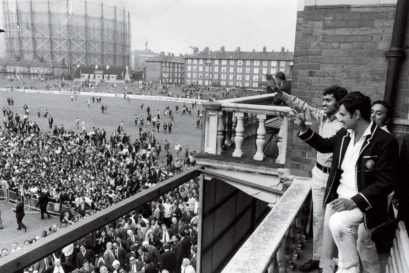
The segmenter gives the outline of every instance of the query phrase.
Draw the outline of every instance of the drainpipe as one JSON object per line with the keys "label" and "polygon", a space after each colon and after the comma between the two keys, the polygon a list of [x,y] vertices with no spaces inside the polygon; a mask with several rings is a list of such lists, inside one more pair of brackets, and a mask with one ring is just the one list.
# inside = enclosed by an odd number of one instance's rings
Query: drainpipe
{"label": "drainpipe", "polygon": [[400,70],[401,64],[405,56],[405,51],[404,46],[406,29],[408,17],[409,9],[409,1],[405,0],[398,0],[397,2],[394,22],[393,31],[390,49],[384,53],[389,60],[386,80],[385,87],[384,100],[390,104],[392,112],[394,111],[395,107],[395,99],[397,91]]}

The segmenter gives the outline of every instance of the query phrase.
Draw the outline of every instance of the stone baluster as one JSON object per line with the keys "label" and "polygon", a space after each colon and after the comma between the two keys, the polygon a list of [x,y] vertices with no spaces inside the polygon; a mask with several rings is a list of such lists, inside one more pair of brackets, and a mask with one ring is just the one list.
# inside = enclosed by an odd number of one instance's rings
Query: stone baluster
{"label": "stone baluster", "polygon": [[277,145],[279,154],[276,160],[276,163],[281,164],[285,164],[286,154],[287,149],[288,129],[288,119],[287,117],[283,117],[283,119],[281,127],[279,132],[277,136],[278,136],[278,141]]}
{"label": "stone baluster", "polygon": [[286,259],[285,250],[286,247],[285,240],[283,240],[280,245],[276,253],[276,257],[278,270],[279,273],[286,273],[287,271]]}
{"label": "stone baluster", "polygon": [[233,112],[232,115],[232,122],[233,120],[232,127],[232,138],[231,136],[232,143],[235,143],[236,130],[237,122],[237,118],[235,114]]}
{"label": "stone baluster", "polygon": [[232,129],[233,121],[232,112],[227,112],[226,117],[226,127],[225,125],[226,135],[225,141],[224,143],[226,147],[231,147],[232,143],[232,135],[233,131]]}
{"label": "stone baluster", "polygon": [[263,147],[265,142],[265,138],[266,132],[265,125],[266,115],[257,115],[257,119],[259,120],[259,126],[258,124],[257,134],[256,145],[257,149],[256,153],[253,158],[255,160],[260,161],[264,160],[264,156]]}
{"label": "stone baluster", "polygon": [[243,124],[244,113],[235,113],[235,115],[237,119],[237,125],[235,129],[235,150],[232,155],[234,157],[241,157],[243,156],[242,145],[244,137],[243,136],[244,129]]}
{"label": "stone baluster", "polygon": [[210,102],[206,103],[204,103],[203,106],[206,110],[205,119],[206,124],[205,129],[205,135],[204,152],[210,154],[216,154],[217,152],[217,138],[218,123],[219,119],[218,115],[220,108],[220,103]]}
{"label": "stone baluster", "polygon": [[217,137],[217,144],[216,153],[217,155],[221,155],[222,151],[222,147],[224,138],[224,128],[225,128],[224,124],[223,111],[219,111],[218,114],[218,118]]}

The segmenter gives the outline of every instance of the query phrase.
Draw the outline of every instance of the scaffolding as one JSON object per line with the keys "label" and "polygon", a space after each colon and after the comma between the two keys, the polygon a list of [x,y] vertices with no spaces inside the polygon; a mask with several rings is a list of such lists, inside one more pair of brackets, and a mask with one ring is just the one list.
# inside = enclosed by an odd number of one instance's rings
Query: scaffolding
{"label": "scaffolding", "polygon": [[124,8],[107,5],[101,1],[85,0],[3,0],[2,6],[3,16],[3,23],[7,31],[5,37],[5,46],[6,56],[13,56],[17,58],[30,60],[37,59],[55,62],[66,65],[71,68],[79,65],[88,66],[98,65],[116,67],[124,67],[129,66],[130,32],[130,15]]}

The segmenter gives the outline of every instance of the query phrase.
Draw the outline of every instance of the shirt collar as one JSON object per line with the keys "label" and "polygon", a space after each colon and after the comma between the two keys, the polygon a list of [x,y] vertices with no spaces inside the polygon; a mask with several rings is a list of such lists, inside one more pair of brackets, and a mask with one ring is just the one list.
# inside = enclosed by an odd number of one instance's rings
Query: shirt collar
{"label": "shirt collar", "polygon": [[[366,136],[370,136],[372,133],[371,129],[373,124],[372,120],[366,129],[361,137],[361,138],[365,138]],[[351,137],[355,137],[355,131],[354,131],[351,129],[347,129],[348,132]]]}
{"label": "shirt collar", "polygon": [[327,116],[326,113],[323,117],[323,119],[325,122],[328,118],[329,122],[335,121],[333,120],[337,119],[336,115],[335,114],[330,116]]}

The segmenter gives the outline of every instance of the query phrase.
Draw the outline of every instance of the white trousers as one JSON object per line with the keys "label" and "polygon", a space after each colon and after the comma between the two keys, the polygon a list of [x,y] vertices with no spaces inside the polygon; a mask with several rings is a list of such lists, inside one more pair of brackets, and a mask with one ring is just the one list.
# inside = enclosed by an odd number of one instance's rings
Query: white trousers
{"label": "white trousers", "polygon": [[362,273],[380,273],[380,264],[376,246],[371,237],[373,229],[369,230],[366,230],[363,223],[363,214],[359,208],[338,212],[333,211],[330,204],[326,207],[325,217],[329,219],[328,224],[339,253],[338,273],[360,273],[360,261],[362,264]]}

